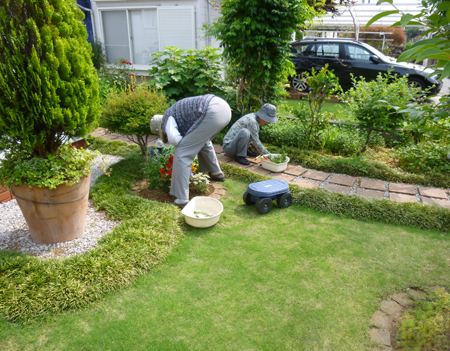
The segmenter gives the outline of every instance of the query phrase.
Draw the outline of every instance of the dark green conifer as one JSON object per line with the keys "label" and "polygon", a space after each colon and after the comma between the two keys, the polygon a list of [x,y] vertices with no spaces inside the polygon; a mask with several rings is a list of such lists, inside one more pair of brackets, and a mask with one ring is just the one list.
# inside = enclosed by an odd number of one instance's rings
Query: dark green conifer
{"label": "dark green conifer", "polygon": [[87,40],[87,32],[82,21],[83,15],[73,0],[2,0],[0,4],[0,135],[12,145],[17,145],[30,156],[44,157],[49,153],[55,153],[58,147],[69,137],[85,136],[96,124],[100,112],[98,90],[98,78],[91,59],[91,48]]}

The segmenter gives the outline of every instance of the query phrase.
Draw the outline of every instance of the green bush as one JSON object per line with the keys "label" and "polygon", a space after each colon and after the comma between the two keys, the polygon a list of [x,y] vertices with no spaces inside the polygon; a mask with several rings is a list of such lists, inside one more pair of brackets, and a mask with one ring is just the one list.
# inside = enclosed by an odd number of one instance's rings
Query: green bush
{"label": "green bush", "polygon": [[209,94],[213,94],[233,103],[235,100],[235,94],[231,88],[227,87],[221,75],[222,65],[221,55],[217,53],[219,50],[211,47],[205,47],[201,49],[191,49],[185,50],[175,47],[166,47],[164,51],[152,54],[152,59],[149,64],[154,66],[148,71],[152,78],[150,84],[160,90],[163,90],[168,97],[177,101],[187,97]]}
{"label": "green bush", "polygon": [[[318,138],[322,151],[328,152],[336,155],[347,156],[356,155],[359,150],[364,146],[365,140],[364,134],[358,127],[345,125],[339,127],[335,126],[331,126],[320,132]],[[372,132],[370,137],[369,144],[371,146],[385,146],[385,142],[380,132]]]}
{"label": "green bush", "polygon": [[[309,148],[323,151],[338,155],[347,156],[356,154],[363,147],[365,140],[365,135],[358,127],[347,125],[338,127],[326,123],[322,129],[315,138],[315,145],[309,145]],[[286,118],[280,117],[278,123],[274,124],[270,124],[260,129],[260,137],[262,141],[280,147],[290,147],[307,148],[309,138],[302,122],[295,118]],[[368,145],[375,145],[384,146],[384,140],[380,132],[372,132]]]}
{"label": "green bush", "polygon": [[144,163],[148,157],[148,141],[151,134],[150,127],[150,121],[155,114],[162,114],[169,106],[167,99],[162,92],[160,92],[153,88],[149,88],[145,83],[139,85],[133,84],[126,89],[118,92],[112,91],[107,98],[101,117],[101,126],[112,132],[125,135],[134,143],[139,145]]}
{"label": "green bush", "polygon": [[304,167],[323,171],[354,176],[366,177],[393,182],[406,183],[445,188],[450,188],[450,178],[449,174],[443,174],[435,172],[423,174],[413,174],[404,172],[380,163],[371,161],[361,157],[357,157],[347,158],[326,156],[310,150],[302,150],[292,147],[278,147],[269,145],[270,149],[273,153],[279,153],[284,152],[288,154],[292,163],[300,165]]}
{"label": "green bush", "polygon": [[444,146],[439,143],[430,141],[426,141],[418,144],[412,144],[405,146],[398,147],[395,151],[396,161],[399,162],[403,169],[409,171],[426,173],[429,172],[433,172],[450,173],[450,162],[447,158],[447,156],[450,152],[450,146]]}
{"label": "green bush", "polygon": [[[318,188],[313,189],[303,188],[294,184],[290,184],[290,191],[294,198],[294,203],[325,213],[331,213],[340,216],[366,221],[375,221],[393,225],[399,225],[416,227],[424,229],[435,229],[444,232],[450,232],[450,210],[443,208],[415,203],[402,203],[386,200],[370,199],[355,195],[345,195]],[[269,177],[260,175],[250,171],[236,167],[230,164],[221,164],[221,168],[227,176],[249,182],[254,182],[269,179]]]}
{"label": "green bush", "polygon": [[91,171],[91,162],[97,154],[81,149],[72,148],[71,144],[64,144],[59,147],[58,153],[52,154],[48,154],[46,158],[35,157],[31,158],[23,157],[23,154],[10,153],[6,155],[4,160],[2,160],[0,170],[0,179],[4,179],[3,184],[7,186],[26,184],[30,186],[41,187],[46,187],[53,189],[60,185],[65,184],[69,186],[79,183],[81,179],[90,175]]}
{"label": "green bush", "polygon": [[141,149],[137,145],[117,140],[113,141],[102,137],[97,137],[89,136],[85,139],[87,144],[90,149],[99,151],[102,154],[106,154],[119,156],[126,157],[133,153],[134,153]]}
{"label": "green bush", "polygon": [[362,154],[369,144],[371,133],[375,130],[392,131],[400,127],[402,123],[406,120],[406,114],[400,112],[392,107],[393,103],[401,105],[415,99],[418,95],[421,89],[411,87],[408,82],[407,77],[397,77],[389,72],[385,74],[379,74],[375,80],[367,82],[362,78],[357,79],[352,76],[353,87],[341,96],[344,101],[350,108],[351,112],[358,121],[360,128],[366,132],[366,142],[361,151]]}
{"label": "green bush", "polygon": [[280,147],[285,146],[302,147],[305,143],[306,137],[303,126],[299,120],[294,118],[289,118],[279,117],[278,123],[269,124],[260,129],[259,135],[262,142],[271,143],[272,145],[276,145]]}
{"label": "green bush", "polygon": [[437,293],[429,293],[424,300],[417,300],[412,308],[407,310],[398,323],[398,329],[396,334],[397,344],[401,349],[419,351],[425,351],[429,350],[440,351],[446,351],[450,350],[450,294],[438,289]]}

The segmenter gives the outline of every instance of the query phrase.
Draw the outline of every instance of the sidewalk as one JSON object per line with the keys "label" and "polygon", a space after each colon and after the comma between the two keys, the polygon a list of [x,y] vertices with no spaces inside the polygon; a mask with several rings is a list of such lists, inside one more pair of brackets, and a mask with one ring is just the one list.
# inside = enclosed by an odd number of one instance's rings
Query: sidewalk
{"label": "sidewalk", "polygon": [[[304,168],[299,165],[289,165],[285,171],[278,173],[273,173],[261,167],[259,159],[248,157],[251,164],[245,166],[236,162],[230,157],[224,154],[222,146],[218,145],[214,146],[219,162],[226,163],[260,174],[308,188],[323,188],[330,191],[348,195],[357,195],[370,198],[385,199],[401,202],[407,202],[422,203],[428,205],[436,205],[450,209],[450,200],[449,189],[432,188],[410,184],[396,183],[362,177],[353,177],[346,175],[330,173]],[[104,137],[111,140],[118,140],[130,143],[126,136],[122,136],[117,134],[106,134],[104,129],[100,128],[90,135]],[[150,145],[154,145],[154,142],[159,138],[156,136],[150,136]]]}

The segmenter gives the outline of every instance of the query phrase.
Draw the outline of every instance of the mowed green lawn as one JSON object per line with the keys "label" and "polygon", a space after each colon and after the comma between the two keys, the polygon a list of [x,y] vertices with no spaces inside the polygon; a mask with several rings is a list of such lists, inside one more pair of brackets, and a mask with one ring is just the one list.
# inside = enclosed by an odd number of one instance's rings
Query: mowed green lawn
{"label": "mowed green lawn", "polygon": [[68,312],[26,325],[0,322],[0,350],[315,350],[357,351],[373,349],[369,334],[371,317],[383,299],[410,286],[450,285],[450,239],[447,233],[356,221],[316,212],[295,205],[282,210],[275,205],[271,212],[261,216],[253,206],[244,205],[241,198],[247,184],[227,179],[228,192],[222,199],[225,208],[218,225],[208,229],[197,229],[186,227],[186,237],[167,261],[123,291],[110,295],[84,310]]}

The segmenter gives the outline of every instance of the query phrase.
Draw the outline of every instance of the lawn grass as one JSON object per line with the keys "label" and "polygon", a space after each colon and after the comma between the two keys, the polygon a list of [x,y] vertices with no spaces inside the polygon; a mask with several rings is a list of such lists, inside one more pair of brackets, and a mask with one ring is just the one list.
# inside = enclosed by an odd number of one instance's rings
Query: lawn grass
{"label": "lawn grass", "polygon": [[85,310],[67,312],[27,325],[0,322],[0,345],[6,350],[275,350],[372,350],[368,333],[372,315],[387,296],[411,286],[450,285],[450,236],[446,233],[358,221],[320,213],[295,205],[283,210],[276,207],[264,217],[257,213],[254,206],[244,206],[241,196],[248,184],[238,181],[226,180],[227,193],[222,199],[225,210],[218,225],[208,229],[184,227],[185,237],[165,263],[138,279],[133,286],[108,296]]}
{"label": "lawn grass", "polygon": [[[335,118],[340,121],[355,122],[354,118],[350,114],[348,107],[344,103],[339,103],[329,102],[325,101],[321,110],[323,112],[331,112],[335,113]],[[299,104],[303,105],[309,108],[308,101],[301,99],[287,99],[283,102],[286,103],[280,107],[278,114],[281,116],[292,116],[291,109],[297,108]]]}

